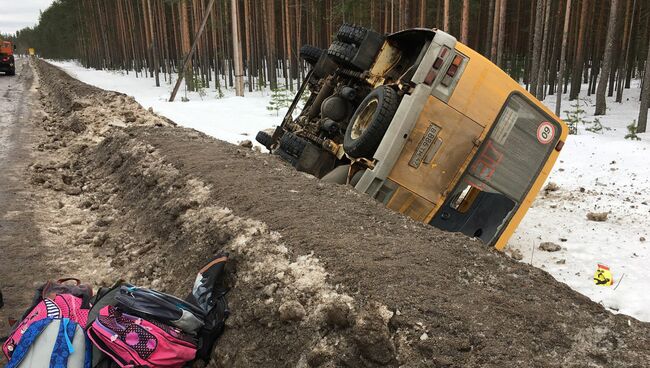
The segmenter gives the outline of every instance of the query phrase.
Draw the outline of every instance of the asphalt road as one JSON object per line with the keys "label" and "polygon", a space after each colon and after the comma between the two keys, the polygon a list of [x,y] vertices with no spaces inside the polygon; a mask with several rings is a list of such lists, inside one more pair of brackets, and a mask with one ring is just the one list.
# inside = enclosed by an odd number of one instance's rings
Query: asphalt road
{"label": "asphalt road", "polygon": [[17,76],[8,76],[0,74],[0,289],[3,293],[5,306],[0,312],[0,334],[8,328],[7,319],[12,318],[19,318],[33,295],[33,280],[25,275],[42,272],[39,261],[43,255],[39,252],[40,236],[34,225],[34,200],[29,183],[27,170],[32,158],[32,151],[36,137],[32,117],[33,106],[37,103],[32,69],[26,60],[18,60]]}

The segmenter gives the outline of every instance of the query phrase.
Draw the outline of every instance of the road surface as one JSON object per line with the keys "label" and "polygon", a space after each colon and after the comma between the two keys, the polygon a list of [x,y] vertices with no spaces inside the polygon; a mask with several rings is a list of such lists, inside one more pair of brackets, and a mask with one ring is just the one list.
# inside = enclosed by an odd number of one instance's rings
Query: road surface
{"label": "road surface", "polygon": [[34,224],[34,193],[29,182],[27,170],[32,158],[33,150],[37,137],[34,127],[32,108],[37,102],[32,69],[24,58],[17,61],[17,76],[0,75],[0,289],[3,291],[5,306],[0,312],[0,334],[7,330],[7,319],[12,317],[17,318],[29,303],[34,289],[34,276],[44,271],[41,259],[45,256],[42,252],[40,235]]}

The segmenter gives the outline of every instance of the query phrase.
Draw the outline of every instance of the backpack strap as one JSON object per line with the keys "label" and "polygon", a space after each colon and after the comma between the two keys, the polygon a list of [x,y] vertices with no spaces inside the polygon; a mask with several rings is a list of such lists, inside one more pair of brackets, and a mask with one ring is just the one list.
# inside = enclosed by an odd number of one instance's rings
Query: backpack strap
{"label": "backpack strap", "polygon": [[67,318],[62,318],[59,327],[59,331],[50,359],[50,368],[66,367],[68,362],[69,357],[74,351],[72,343],[75,335],[77,324],[69,319]]}
{"label": "backpack strap", "polygon": [[52,318],[47,318],[32,323],[20,340],[13,353],[9,362],[5,368],[14,368],[18,367],[28,352],[31,346],[38,337],[53,320]]}
{"label": "backpack strap", "polygon": [[85,343],[85,351],[84,368],[92,368],[92,360],[93,346],[91,341],[88,336],[84,333]]}
{"label": "backpack strap", "polygon": [[70,281],[75,281],[75,282],[78,287],[81,283],[81,281],[79,279],[75,278],[62,278],[58,280],[57,279],[57,283],[61,284]]}

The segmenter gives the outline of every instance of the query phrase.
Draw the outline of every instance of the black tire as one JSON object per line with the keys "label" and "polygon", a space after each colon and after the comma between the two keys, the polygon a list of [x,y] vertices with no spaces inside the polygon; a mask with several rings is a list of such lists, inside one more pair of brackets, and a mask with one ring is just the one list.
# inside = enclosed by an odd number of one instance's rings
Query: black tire
{"label": "black tire", "polygon": [[354,25],[348,24],[343,24],[339,29],[337,33],[337,39],[343,42],[360,46],[364,40],[366,36],[368,31],[366,28]]}
{"label": "black tire", "polygon": [[287,132],[281,137],[279,148],[283,151],[294,157],[299,158],[304,150],[307,143],[307,141],[300,137],[299,137],[292,133]]}
{"label": "black tire", "polygon": [[298,161],[298,159],[289,154],[283,150],[281,149],[279,149],[274,152],[285,161],[292,165],[292,166],[296,166]]}
{"label": "black tire", "polygon": [[362,169],[364,170],[357,171],[353,176],[350,181],[350,185],[353,187],[357,187],[356,186],[367,169]]}
{"label": "black tire", "polygon": [[301,58],[313,66],[317,63],[324,51],[325,50],[309,45],[303,45],[300,49],[299,53]]}
{"label": "black tire", "polygon": [[8,76],[15,76],[16,72],[15,74],[15,69],[14,69],[12,70],[11,70],[8,72],[7,73]]}
{"label": "black tire", "polygon": [[357,53],[357,48],[355,45],[335,40],[333,41],[328,50],[328,55],[341,66],[349,68],[356,68],[352,63],[352,61],[355,57]]}
{"label": "black tire", "polygon": [[396,91],[387,86],[381,86],[374,89],[361,103],[350,120],[346,132],[344,139],[344,150],[350,157],[357,158],[372,158],[384,135],[399,105],[399,97]]}
{"label": "black tire", "polygon": [[350,165],[342,165],[335,168],[327,174],[322,177],[321,181],[328,183],[331,183],[341,185],[346,185],[347,181],[349,169]]}
{"label": "black tire", "polygon": [[273,139],[271,135],[264,131],[259,131],[256,136],[256,141],[264,146],[268,149],[270,149],[270,148],[273,143]]}

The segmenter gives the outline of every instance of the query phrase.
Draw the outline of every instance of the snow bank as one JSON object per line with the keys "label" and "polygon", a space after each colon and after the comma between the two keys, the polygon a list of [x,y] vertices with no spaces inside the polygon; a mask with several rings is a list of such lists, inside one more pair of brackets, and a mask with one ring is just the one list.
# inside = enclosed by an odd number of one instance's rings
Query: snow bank
{"label": "snow bank", "polygon": [[[61,68],[74,77],[86,83],[108,90],[117,91],[132,96],[145,108],[152,108],[155,112],[168,118],[182,126],[195,129],[211,136],[236,144],[244,140],[250,140],[256,143],[254,138],[258,131],[278,125],[287,110],[282,108],[278,113],[270,112],[267,108],[271,99],[269,90],[249,92],[245,92],[246,98],[237,97],[232,89],[222,89],[223,96],[219,96],[213,85],[205,90],[203,96],[197,92],[187,92],[183,83],[174,102],[168,102],[175,80],[165,81],[161,74],[160,87],[156,87],[153,78],[136,77],[135,72],[107,71],[83,68],[78,62],[70,62],[48,61]],[[183,96],[189,100],[184,103]],[[226,83],[222,80],[222,86]]]}
{"label": "snow bank", "polygon": [[[650,290],[646,275],[650,265],[648,218],[650,214],[650,167],[647,163],[650,134],[641,134],[642,141],[626,141],[627,127],[638,115],[639,84],[624,93],[624,101],[621,105],[608,97],[608,115],[599,117],[604,129],[599,133],[587,131],[594,124],[586,123],[579,126],[577,135],[570,136],[549,179],[559,186],[559,190],[541,193],[508,245],[508,252],[520,252],[523,256],[522,261],[544,269],[561,281],[611,310],[630,315],[644,321],[650,321],[650,294],[642,290]],[[235,97],[233,90],[224,90],[223,98],[212,88],[203,96],[193,93],[180,92],[176,102],[167,103],[172,87],[170,82],[161,81],[162,87],[156,88],[152,78],[137,78],[132,74],[84,69],[75,62],[52,62],[85,83],[131,95],[142,105],[185,126],[235,144],[249,138],[252,142],[258,130],[276,126],[286,110],[280,111],[278,116],[266,109],[271,99],[269,91],[247,93],[245,98]],[[615,283],[612,287],[595,286],[593,279],[598,263],[607,264],[612,271]],[[580,101],[582,109],[586,111],[583,121],[593,121],[595,98],[586,96],[584,86]],[[587,220],[588,212],[610,212],[606,222],[595,222]],[[562,245],[559,252],[547,252],[538,249],[539,244],[548,241]],[[551,96],[543,102],[553,111],[555,106],[555,96]],[[573,110],[573,103],[564,99],[562,110]],[[181,103],[181,96],[186,96],[190,101]]]}

